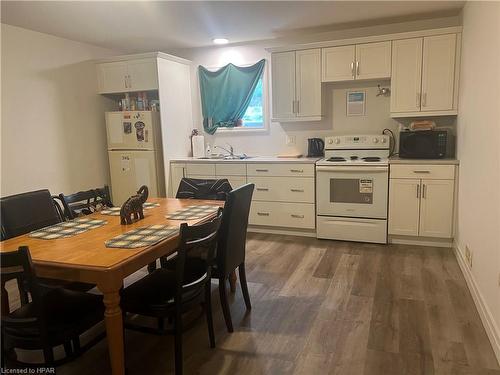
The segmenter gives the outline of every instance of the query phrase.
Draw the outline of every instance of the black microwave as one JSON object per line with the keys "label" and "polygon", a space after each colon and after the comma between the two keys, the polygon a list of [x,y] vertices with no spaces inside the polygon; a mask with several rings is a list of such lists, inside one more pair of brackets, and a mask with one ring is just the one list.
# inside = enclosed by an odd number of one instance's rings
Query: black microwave
{"label": "black microwave", "polygon": [[399,145],[399,158],[410,158],[433,159],[443,158],[450,154],[451,139],[447,130],[431,130],[429,131],[406,131],[400,132]]}

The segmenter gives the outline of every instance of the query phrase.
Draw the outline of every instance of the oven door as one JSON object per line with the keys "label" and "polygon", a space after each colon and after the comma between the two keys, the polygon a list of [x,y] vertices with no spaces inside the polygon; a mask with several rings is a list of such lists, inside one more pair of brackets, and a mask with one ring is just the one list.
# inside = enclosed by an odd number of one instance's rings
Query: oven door
{"label": "oven door", "polygon": [[386,219],[387,215],[388,177],[388,166],[316,166],[317,182],[316,186],[317,192],[317,215]]}

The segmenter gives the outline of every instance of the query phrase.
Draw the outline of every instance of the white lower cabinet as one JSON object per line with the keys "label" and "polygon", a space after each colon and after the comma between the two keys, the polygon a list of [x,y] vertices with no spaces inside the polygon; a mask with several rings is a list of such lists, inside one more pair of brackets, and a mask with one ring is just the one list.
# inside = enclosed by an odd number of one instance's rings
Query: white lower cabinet
{"label": "white lower cabinet", "polygon": [[275,202],[263,201],[257,201],[253,200],[250,211],[249,224],[254,225],[260,225],[301,229],[315,229],[315,208],[314,204],[306,203]]}
{"label": "white lower cabinet", "polygon": [[[392,165],[389,192],[389,220],[388,231],[389,235],[429,237],[438,238],[453,238],[453,217],[454,211],[455,169],[454,165],[441,166],[417,165],[408,166],[404,165]],[[426,178],[415,178],[418,173]]]}

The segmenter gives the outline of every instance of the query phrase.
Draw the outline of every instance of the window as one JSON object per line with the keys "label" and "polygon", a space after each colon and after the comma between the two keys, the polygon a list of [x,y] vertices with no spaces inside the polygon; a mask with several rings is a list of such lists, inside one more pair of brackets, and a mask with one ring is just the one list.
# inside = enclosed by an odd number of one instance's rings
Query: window
{"label": "window", "polygon": [[242,128],[259,129],[264,129],[264,106],[263,83],[263,78],[261,77],[258,82],[253,94],[249,105],[242,119]]}

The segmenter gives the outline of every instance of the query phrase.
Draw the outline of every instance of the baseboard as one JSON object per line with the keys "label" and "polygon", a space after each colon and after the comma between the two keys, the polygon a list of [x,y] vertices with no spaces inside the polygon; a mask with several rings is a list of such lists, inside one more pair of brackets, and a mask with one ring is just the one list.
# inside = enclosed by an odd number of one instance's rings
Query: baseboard
{"label": "baseboard", "polygon": [[488,307],[471,271],[467,264],[462,251],[456,242],[454,244],[454,249],[455,255],[474,301],[482,322],[492,346],[499,365],[500,365],[500,330],[493,318],[492,314]]}
{"label": "baseboard", "polygon": [[453,247],[453,243],[451,239],[434,238],[428,237],[408,236],[404,236],[388,235],[388,243],[397,244],[414,245],[421,246],[444,247],[450,248]]}
{"label": "baseboard", "polygon": [[249,225],[248,230],[249,232],[274,234],[289,235],[307,237],[316,237],[316,232],[314,229],[310,230],[301,230],[297,229],[297,230],[285,228],[278,227],[260,226]]}

